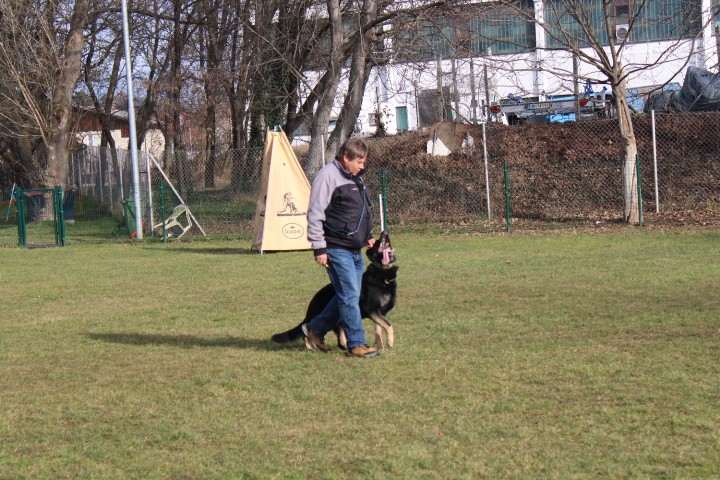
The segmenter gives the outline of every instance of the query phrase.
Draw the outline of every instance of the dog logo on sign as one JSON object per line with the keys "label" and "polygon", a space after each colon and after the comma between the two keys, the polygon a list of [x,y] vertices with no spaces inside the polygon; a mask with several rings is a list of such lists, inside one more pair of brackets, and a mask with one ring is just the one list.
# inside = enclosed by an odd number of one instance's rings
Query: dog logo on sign
{"label": "dog logo on sign", "polygon": [[279,216],[302,216],[306,215],[306,212],[302,212],[297,208],[292,192],[287,192],[283,197],[283,209],[276,214]]}

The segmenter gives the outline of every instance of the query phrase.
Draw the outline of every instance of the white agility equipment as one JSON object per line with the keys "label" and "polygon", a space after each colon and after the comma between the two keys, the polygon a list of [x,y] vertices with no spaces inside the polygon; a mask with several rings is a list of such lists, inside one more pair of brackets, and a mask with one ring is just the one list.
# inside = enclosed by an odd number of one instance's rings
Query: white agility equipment
{"label": "white agility equipment", "polygon": [[181,205],[185,207],[188,216],[201,232],[203,236],[207,236],[204,230],[188,207],[187,206],[175,187],[174,186],[167,175],[163,170],[160,165],[155,158],[151,155],[150,157],[155,167],[165,180],[177,198],[181,203],[178,207]]}
{"label": "white agility equipment", "polygon": [[[165,225],[164,229],[167,233],[168,238],[175,235],[178,238],[182,237],[185,233],[191,229],[193,225],[189,210],[185,204],[178,204],[173,210],[169,217],[165,221],[155,225],[152,230],[156,230]],[[172,229],[177,226],[181,233],[176,235],[175,231]]]}

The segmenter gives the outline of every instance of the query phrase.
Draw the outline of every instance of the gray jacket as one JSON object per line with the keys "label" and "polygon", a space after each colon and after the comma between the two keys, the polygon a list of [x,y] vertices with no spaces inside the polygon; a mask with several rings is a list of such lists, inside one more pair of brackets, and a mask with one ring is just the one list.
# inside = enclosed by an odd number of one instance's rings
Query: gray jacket
{"label": "gray jacket", "polygon": [[318,171],[313,180],[307,216],[308,224],[308,238],[316,256],[325,253],[327,248],[337,247],[352,250],[360,250],[372,236],[372,225],[371,202],[363,181],[362,173],[354,177],[346,171],[338,160],[335,159]]}

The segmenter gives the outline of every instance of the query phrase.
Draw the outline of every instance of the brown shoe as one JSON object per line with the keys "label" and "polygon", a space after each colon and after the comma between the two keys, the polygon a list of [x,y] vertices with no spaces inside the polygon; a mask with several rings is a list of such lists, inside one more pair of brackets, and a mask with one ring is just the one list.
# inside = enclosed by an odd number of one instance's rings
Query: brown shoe
{"label": "brown shoe", "polygon": [[314,349],[325,353],[330,351],[330,347],[329,347],[309,328],[304,323],[301,327],[304,334],[307,339],[310,343]]}
{"label": "brown shoe", "polygon": [[375,348],[371,347],[366,344],[350,349],[347,353],[348,356],[362,357],[363,358],[375,356],[379,353]]}

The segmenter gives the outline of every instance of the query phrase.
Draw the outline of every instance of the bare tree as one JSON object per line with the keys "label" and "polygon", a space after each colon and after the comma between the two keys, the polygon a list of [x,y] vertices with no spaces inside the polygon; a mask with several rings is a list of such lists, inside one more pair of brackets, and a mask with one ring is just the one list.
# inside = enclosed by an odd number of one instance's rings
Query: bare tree
{"label": "bare tree", "polygon": [[27,165],[35,182],[46,185],[61,185],[66,182],[68,173],[68,144],[72,121],[72,99],[80,73],[84,43],[84,30],[89,18],[91,0],[81,0],[65,3],[7,0],[0,0],[0,11],[4,12],[0,29],[2,37],[0,44],[0,96],[4,105],[2,112],[6,133],[16,138],[27,133],[41,139],[46,151],[44,165]]}
{"label": "bare tree", "polygon": [[137,120],[137,132],[138,142],[137,149],[141,146],[152,121],[157,119],[158,113],[157,109],[158,98],[161,94],[162,80],[166,77],[170,59],[169,50],[169,21],[164,14],[169,5],[168,0],[147,0],[147,13],[138,12],[134,21],[133,36],[134,43],[133,52],[138,63],[138,68],[142,73],[139,78],[139,85],[138,98],[142,98],[142,103]]}
{"label": "bare tree", "polygon": [[[516,15],[536,25],[536,33],[543,36],[541,44],[545,48],[550,42],[554,50],[547,53],[557,56],[560,50],[568,61],[548,63],[543,60],[544,48],[536,49],[536,55],[531,61],[530,70],[544,70],[556,76],[576,81],[606,83],[611,86],[614,109],[617,116],[623,162],[623,182],[624,218],[626,222],[635,224],[639,222],[639,213],[636,164],[637,144],[632,122],[632,112],[627,100],[627,83],[629,78],[662,64],[674,64],[678,71],[686,66],[692,57],[693,41],[702,35],[702,13],[697,2],[677,3],[661,2],[666,13],[650,17],[646,9],[649,2],[645,0],[625,1],[601,0],[595,1],[555,0],[544,2],[535,2],[534,6],[514,0],[500,0],[500,4],[514,11]],[[626,53],[634,36],[640,37],[640,27],[649,22],[664,24],[675,31],[661,51],[637,63],[628,61]],[[572,67],[574,58],[576,67]]]}
{"label": "bare tree", "polygon": [[186,156],[182,125],[183,109],[182,95],[184,83],[187,79],[184,57],[188,41],[192,38],[197,26],[197,15],[198,3],[194,2],[187,3],[182,0],[171,0],[171,12],[170,39],[168,47],[169,67],[163,82],[165,88],[166,104],[163,111],[165,132],[170,154],[174,156],[173,175],[178,181],[178,189],[184,197],[193,188]]}
{"label": "bare tree", "polygon": [[[253,51],[251,47],[253,38],[249,33],[249,29],[251,13],[251,4],[250,0],[235,2],[235,24],[231,30],[229,58],[226,74],[223,78],[223,85],[228,99],[231,121],[231,147],[237,151],[243,151],[247,141],[247,111],[246,106],[250,97],[250,90],[249,86],[251,76],[250,59]],[[240,179],[248,178],[244,171],[248,166],[247,155],[237,154],[233,157],[231,187],[235,192],[244,189],[245,185],[240,185]]]}
{"label": "bare tree", "polygon": [[[356,0],[342,5],[334,0],[328,0],[327,5],[330,45],[329,52],[322,50],[322,44],[309,56],[311,60],[297,70],[314,70],[317,78],[302,106],[298,107],[298,113],[289,124],[290,131],[304,122],[310,124],[311,140],[306,173],[311,177],[320,166],[323,155],[330,155],[351,134],[357,120],[372,67],[387,61],[384,54],[380,55],[372,48],[384,41],[384,27],[396,22],[406,22],[434,9],[458,3],[454,1],[436,2],[386,2],[375,0]],[[344,78],[347,88],[340,104],[340,112],[333,134],[328,138],[327,131],[331,112],[337,103],[337,94]],[[326,65],[316,64],[319,52],[325,53]],[[351,67],[344,69],[349,61]]]}
{"label": "bare tree", "polygon": [[[120,69],[124,51],[124,47],[121,41],[122,37],[122,26],[103,22],[100,17],[95,17],[89,24],[87,43],[87,50],[83,70],[83,78],[85,87],[93,103],[97,117],[100,121],[102,134],[100,148],[101,164],[107,165],[106,156],[109,150],[114,168],[118,171],[120,169],[115,141],[112,135],[110,126],[120,75]],[[98,90],[101,84],[103,89],[99,95]],[[111,70],[106,71],[108,62]],[[99,184],[103,181],[100,177]]]}
{"label": "bare tree", "polygon": [[234,19],[235,9],[231,0],[202,0],[201,5],[201,15],[203,19],[199,32],[201,37],[201,48],[199,52],[200,65],[203,76],[205,99],[205,179],[205,188],[215,187],[215,173],[217,142],[217,123],[218,109],[221,104],[220,96],[223,92],[220,87],[221,77],[225,72],[220,70],[224,58],[232,28],[238,26]]}
{"label": "bare tree", "polygon": [[377,43],[378,39],[376,35],[377,27],[371,27],[377,18],[378,10],[378,0],[362,0],[362,11],[357,15],[358,21],[356,28],[358,34],[354,36],[354,45],[352,49],[350,68],[348,74],[348,88],[334,129],[327,145],[328,152],[337,151],[344,140],[350,136],[353,130],[360,111],[365,90],[370,76],[372,65],[372,47]]}
{"label": "bare tree", "polygon": [[326,74],[328,79],[327,87],[320,94],[311,129],[311,139],[308,161],[305,168],[308,175],[312,176],[322,165],[322,159],[328,134],[328,128],[331,111],[334,104],[336,94],[340,81],[342,70],[344,38],[344,30],[339,0],[328,0],[327,4],[331,36],[331,50],[328,59]]}

